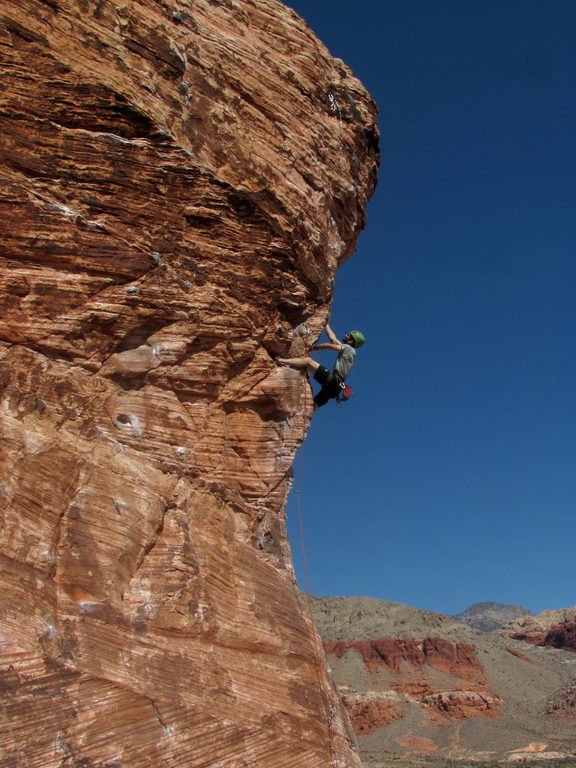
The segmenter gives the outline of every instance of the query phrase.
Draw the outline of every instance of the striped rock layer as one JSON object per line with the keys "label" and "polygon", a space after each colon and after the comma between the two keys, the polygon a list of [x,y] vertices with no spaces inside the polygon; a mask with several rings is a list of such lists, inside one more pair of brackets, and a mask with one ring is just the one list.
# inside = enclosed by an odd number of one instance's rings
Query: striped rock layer
{"label": "striped rock layer", "polygon": [[283,516],[294,454],[306,433],[312,409],[310,388],[303,374],[274,366],[275,354],[301,354],[317,339],[327,319],[335,270],[352,253],[377,176],[378,144],[374,104],[346,67],[332,58],[297,15],[275,0],[0,0],[0,36],[3,82],[0,116],[2,250],[0,254],[0,568],[2,575],[0,602],[0,752],[3,767],[190,768],[357,768],[360,763],[348,721],[328,675],[321,643],[295,587]]}

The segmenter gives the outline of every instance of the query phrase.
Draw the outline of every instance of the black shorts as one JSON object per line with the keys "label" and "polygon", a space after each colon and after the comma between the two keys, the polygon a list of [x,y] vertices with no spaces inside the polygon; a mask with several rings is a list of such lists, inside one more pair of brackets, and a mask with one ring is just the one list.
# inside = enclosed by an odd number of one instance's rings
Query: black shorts
{"label": "black shorts", "polygon": [[314,399],[315,404],[320,407],[326,404],[329,400],[337,397],[341,390],[340,385],[335,375],[326,368],[320,365],[314,374],[314,379],[323,386]]}
{"label": "black shorts", "polygon": [[314,379],[323,386],[333,375],[325,366],[320,365],[314,374]]}

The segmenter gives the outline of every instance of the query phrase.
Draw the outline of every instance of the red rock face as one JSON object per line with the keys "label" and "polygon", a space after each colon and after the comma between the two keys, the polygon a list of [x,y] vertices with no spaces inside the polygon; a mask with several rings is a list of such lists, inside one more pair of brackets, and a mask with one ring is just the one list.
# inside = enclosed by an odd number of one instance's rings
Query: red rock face
{"label": "red rock face", "polygon": [[537,646],[546,646],[569,651],[576,652],[576,619],[565,621],[547,628],[541,631],[513,632],[509,635],[512,639],[521,640]]}
{"label": "red rock face", "polygon": [[456,690],[454,691],[435,691],[431,693],[422,695],[419,699],[420,703],[431,710],[429,713],[432,718],[437,715],[444,719],[456,721],[479,717],[490,718],[496,718],[500,716],[501,699],[486,690],[482,692],[476,691],[466,691]]}
{"label": "red rock face", "polygon": [[457,676],[471,683],[484,682],[484,676],[473,646],[460,643],[455,644],[441,638],[426,638],[422,641],[411,639],[382,638],[374,641],[339,641],[325,644],[326,652],[340,658],[350,650],[355,650],[361,655],[368,670],[374,674],[382,665],[397,674],[402,674],[404,665],[418,669],[425,665],[445,674]]}
{"label": "red rock face", "polygon": [[[395,705],[391,702],[373,701],[372,693],[364,697],[346,698],[346,705],[359,734],[371,732],[405,715],[406,709],[400,703],[414,702],[433,721],[440,719],[459,720],[475,717],[498,717],[501,700],[488,690],[485,676],[473,646],[461,643],[452,643],[442,638],[408,639],[381,638],[373,641],[340,641],[325,643],[326,653],[340,659],[351,651],[359,653],[372,676],[380,671],[390,673],[389,686],[400,696]],[[389,718],[388,711],[392,705],[394,716]],[[440,673],[441,679],[433,673]]]}
{"label": "red rock face", "polygon": [[0,343],[0,565],[3,583],[0,628],[3,707],[0,746],[6,765],[167,766],[303,767],[359,766],[354,741],[326,672],[320,641],[297,599],[283,517],[294,452],[304,438],[311,412],[311,390],[302,374],[273,365],[275,353],[301,354],[317,338],[327,318],[336,267],[352,252],[375,181],[378,157],[374,106],[360,84],[324,48],[295,14],[274,0],[181,1],[177,7],[145,0],[120,4],[80,0],[2,2],[3,106],[1,116],[3,252],[0,256],[2,320]]}
{"label": "red rock face", "polygon": [[343,700],[349,715],[356,734],[360,736],[366,735],[376,731],[388,725],[396,720],[402,719],[406,714],[406,710],[395,703],[390,701],[363,699],[344,696]]}

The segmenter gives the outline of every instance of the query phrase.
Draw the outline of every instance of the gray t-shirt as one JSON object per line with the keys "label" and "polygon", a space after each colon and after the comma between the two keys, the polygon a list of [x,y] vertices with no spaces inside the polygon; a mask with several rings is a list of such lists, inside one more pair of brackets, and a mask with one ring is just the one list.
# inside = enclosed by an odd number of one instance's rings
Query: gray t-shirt
{"label": "gray t-shirt", "polygon": [[344,381],[350,373],[355,361],[356,352],[355,348],[347,344],[342,344],[341,350],[339,352],[334,367],[334,372],[338,373],[341,377]]}

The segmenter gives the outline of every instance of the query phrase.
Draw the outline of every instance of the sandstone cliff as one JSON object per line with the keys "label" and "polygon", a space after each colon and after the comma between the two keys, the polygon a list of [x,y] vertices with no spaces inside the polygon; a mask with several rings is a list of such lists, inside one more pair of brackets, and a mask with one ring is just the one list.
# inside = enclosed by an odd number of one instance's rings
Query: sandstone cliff
{"label": "sandstone cliff", "polygon": [[352,252],[376,178],[378,145],[374,104],[344,65],[331,57],[296,14],[275,0],[121,0],[0,0],[3,83],[1,121],[3,250],[0,259],[2,317],[0,341],[1,665],[3,701],[0,742],[3,766],[258,768],[319,768],[360,765],[352,735],[326,671],[321,645],[295,590],[283,515],[294,453],[305,435],[311,413],[310,385],[298,372],[274,367],[272,355],[300,353],[318,337],[327,319],[335,270]]}

